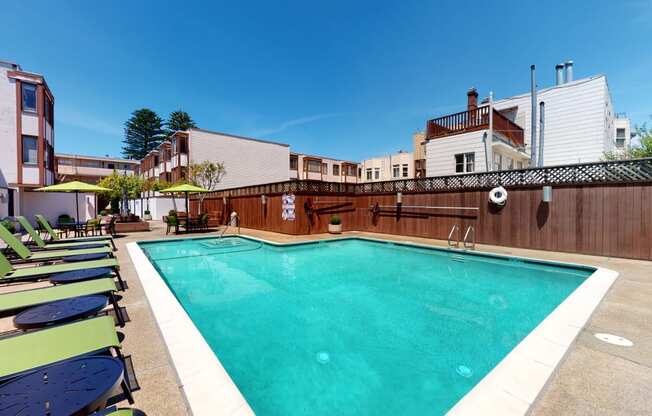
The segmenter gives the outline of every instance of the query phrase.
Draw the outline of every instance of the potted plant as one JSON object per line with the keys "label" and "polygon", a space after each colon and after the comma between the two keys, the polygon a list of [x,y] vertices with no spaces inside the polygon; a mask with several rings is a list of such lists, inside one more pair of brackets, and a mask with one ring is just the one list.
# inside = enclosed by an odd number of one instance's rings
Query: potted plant
{"label": "potted plant", "polygon": [[17,230],[15,224],[13,220],[9,218],[5,218],[5,219],[0,220],[0,222],[9,232],[13,234],[16,238],[21,239],[22,237],[21,233],[17,232]]}
{"label": "potted plant", "polygon": [[328,226],[328,232],[334,234],[340,234],[342,231],[341,218],[337,215],[333,215],[330,219]]}
{"label": "potted plant", "polygon": [[146,221],[152,220],[152,217],[149,209],[145,209],[147,210],[144,210],[144,220],[148,220]]}

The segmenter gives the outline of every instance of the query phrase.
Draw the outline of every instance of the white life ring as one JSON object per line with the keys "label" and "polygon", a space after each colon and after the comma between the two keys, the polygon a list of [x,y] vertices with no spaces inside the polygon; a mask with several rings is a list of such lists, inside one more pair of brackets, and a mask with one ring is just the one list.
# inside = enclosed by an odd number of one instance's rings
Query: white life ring
{"label": "white life ring", "polygon": [[505,205],[508,195],[506,189],[501,186],[494,188],[489,192],[489,200],[493,203],[500,206]]}

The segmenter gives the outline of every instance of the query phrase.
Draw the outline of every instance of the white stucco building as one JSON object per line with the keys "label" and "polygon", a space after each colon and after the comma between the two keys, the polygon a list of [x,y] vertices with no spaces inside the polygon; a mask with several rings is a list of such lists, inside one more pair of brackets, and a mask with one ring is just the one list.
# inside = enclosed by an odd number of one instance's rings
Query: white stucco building
{"label": "white stucco building", "polygon": [[394,180],[403,179],[411,179],[415,177],[415,161],[413,152],[400,151],[384,156],[372,158],[365,160],[361,163],[361,182],[373,182]]}
{"label": "white stucco building", "polygon": [[[478,106],[476,89],[471,89],[467,94],[467,110],[428,121],[425,135],[427,176],[435,176],[492,170],[518,169],[533,165],[531,141],[531,92],[491,102],[485,100]],[[619,146],[629,146],[629,121],[624,118],[617,118],[613,108],[606,77],[599,75],[572,81],[572,63],[567,62],[564,75],[559,72],[564,66],[558,64],[557,85],[537,90],[536,146],[535,155],[539,154],[541,139],[541,107],[543,102],[544,118],[544,140],[542,166],[601,161],[605,152],[611,152]]]}
{"label": "white stucco building", "polygon": [[313,180],[330,182],[351,183],[357,183],[359,178],[359,171],[360,165],[355,162],[320,156],[310,155],[291,152],[289,162],[290,173],[289,178],[292,180]]}

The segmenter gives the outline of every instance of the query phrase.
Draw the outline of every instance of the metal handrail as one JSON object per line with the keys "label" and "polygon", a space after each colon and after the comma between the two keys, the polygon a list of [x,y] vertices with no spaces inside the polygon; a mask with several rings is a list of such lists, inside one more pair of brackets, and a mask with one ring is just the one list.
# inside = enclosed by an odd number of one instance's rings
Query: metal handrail
{"label": "metal handrail", "polygon": [[448,236],[448,246],[451,247],[459,247],[459,238],[456,240],[454,244],[451,241],[453,237],[453,234],[457,229],[459,234],[459,228],[457,224],[454,224]]}
{"label": "metal handrail", "polygon": [[[474,226],[468,226],[463,240],[463,247],[466,248],[475,249],[475,230]],[[469,236],[473,237],[472,238],[471,243],[469,246],[468,241]]]}
{"label": "metal handrail", "polygon": [[[439,209],[462,210],[472,210],[477,211],[480,209],[477,207],[460,207],[438,206],[412,206],[399,204],[403,208],[410,208],[415,209],[413,208],[435,209]],[[399,205],[378,205],[379,208],[394,208],[398,206]],[[374,207],[374,205],[370,205],[370,209]]]}

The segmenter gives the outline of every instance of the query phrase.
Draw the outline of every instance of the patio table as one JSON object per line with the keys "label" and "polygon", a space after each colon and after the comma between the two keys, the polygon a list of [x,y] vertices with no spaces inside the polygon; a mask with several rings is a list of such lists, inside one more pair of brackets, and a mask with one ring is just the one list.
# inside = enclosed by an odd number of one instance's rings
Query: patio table
{"label": "patio table", "polygon": [[64,262],[74,262],[87,261],[98,260],[106,258],[108,255],[108,253],[97,253],[93,254],[83,254],[79,255],[67,256],[62,258]]}
{"label": "patio table", "polygon": [[86,224],[85,222],[79,222],[75,221],[73,222],[59,222],[57,223],[57,227],[65,232],[66,238],[68,235],[68,231],[73,231],[75,235],[75,236],[79,236],[81,231],[85,228]]}
{"label": "patio table", "polygon": [[39,328],[48,325],[61,323],[74,320],[96,314],[108,305],[108,297],[101,295],[89,295],[60,300],[48,303],[30,308],[20,313],[14,317],[14,325],[20,329],[26,329]]}
{"label": "patio table", "polygon": [[105,277],[110,277],[112,274],[112,269],[108,267],[104,267],[100,268],[96,268],[80,270],[71,271],[59,273],[52,274],[49,278],[50,282],[57,284],[60,283],[67,283],[76,282],[100,278]]}
{"label": "patio table", "polygon": [[2,415],[33,415],[66,416],[77,414],[86,414],[100,408],[105,407],[107,401],[123,380],[124,367],[121,361],[113,357],[99,356],[92,356],[73,359],[41,368],[26,375],[20,376],[7,382],[0,386],[0,397],[2,397],[2,406],[0,410]]}

